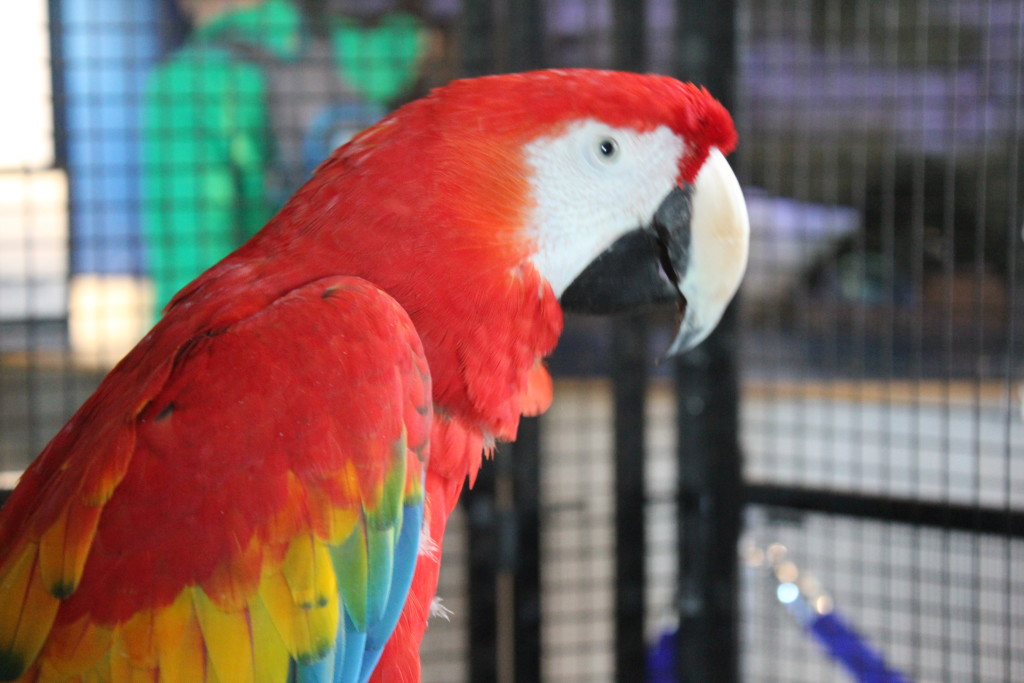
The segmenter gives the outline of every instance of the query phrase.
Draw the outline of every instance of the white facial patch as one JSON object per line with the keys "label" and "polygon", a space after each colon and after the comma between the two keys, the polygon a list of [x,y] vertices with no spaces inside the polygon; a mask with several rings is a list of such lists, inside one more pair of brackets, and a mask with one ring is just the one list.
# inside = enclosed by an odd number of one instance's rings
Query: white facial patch
{"label": "white facial patch", "polygon": [[626,128],[615,128],[593,120],[582,120],[570,125],[560,136],[537,139],[528,145],[525,151],[535,203],[531,219],[538,250],[533,258],[534,264],[559,297],[586,267],[622,235],[649,223],[661,202],[674,186],[685,145],[683,140],[666,126],[642,133]]}

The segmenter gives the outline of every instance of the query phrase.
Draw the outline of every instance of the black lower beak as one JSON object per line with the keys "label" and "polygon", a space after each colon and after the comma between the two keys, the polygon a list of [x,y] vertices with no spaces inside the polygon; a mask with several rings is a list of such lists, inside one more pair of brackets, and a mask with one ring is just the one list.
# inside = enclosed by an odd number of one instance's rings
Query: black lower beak
{"label": "black lower beak", "polygon": [[669,193],[656,212],[650,225],[639,227],[618,239],[583,271],[561,295],[562,307],[568,311],[595,314],[609,314],[640,310],[675,303],[683,311],[686,303],[679,290],[679,283],[685,275],[689,245],[692,188],[688,186],[684,189],[677,188]]}

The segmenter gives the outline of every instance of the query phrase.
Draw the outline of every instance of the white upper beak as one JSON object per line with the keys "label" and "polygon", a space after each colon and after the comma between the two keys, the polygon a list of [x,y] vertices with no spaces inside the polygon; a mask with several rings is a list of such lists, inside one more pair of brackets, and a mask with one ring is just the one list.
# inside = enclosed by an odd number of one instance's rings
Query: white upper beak
{"label": "white upper beak", "polygon": [[738,180],[720,150],[713,148],[693,185],[689,248],[685,274],[677,284],[680,293],[686,300],[685,314],[667,355],[678,354],[695,347],[713,331],[739,287],[747,264],[749,233],[749,221],[746,206]]}

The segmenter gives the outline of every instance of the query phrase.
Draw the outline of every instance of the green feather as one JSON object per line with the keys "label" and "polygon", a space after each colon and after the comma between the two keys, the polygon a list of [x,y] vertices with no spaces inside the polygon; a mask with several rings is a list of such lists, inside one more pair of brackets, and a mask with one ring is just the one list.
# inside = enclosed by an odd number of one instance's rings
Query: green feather
{"label": "green feather", "polygon": [[403,498],[406,480],[407,468],[407,434],[403,425],[402,435],[392,445],[392,453],[390,466],[385,476],[380,497],[373,509],[368,511],[367,522],[373,528],[379,530],[386,530],[400,524],[402,516]]}
{"label": "green feather", "polygon": [[330,549],[332,563],[339,580],[339,589],[344,607],[353,623],[360,631],[365,632],[367,627],[366,614],[368,570],[367,546],[365,520],[360,519],[347,539],[341,544]]}

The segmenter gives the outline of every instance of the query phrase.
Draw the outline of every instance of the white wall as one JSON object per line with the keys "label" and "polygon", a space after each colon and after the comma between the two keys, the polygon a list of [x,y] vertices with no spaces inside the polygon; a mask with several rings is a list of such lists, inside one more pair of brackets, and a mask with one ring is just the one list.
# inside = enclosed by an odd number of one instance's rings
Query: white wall
{"label": "white wall", "polygon": [[0,4],[0,65],[0,91],[5,99],[0,109],[0,321],[64,317],[67,303],[68,250],[67,186],[65,173],[53,169],[54,153],[49,41],[45,0],[20,0]]}

